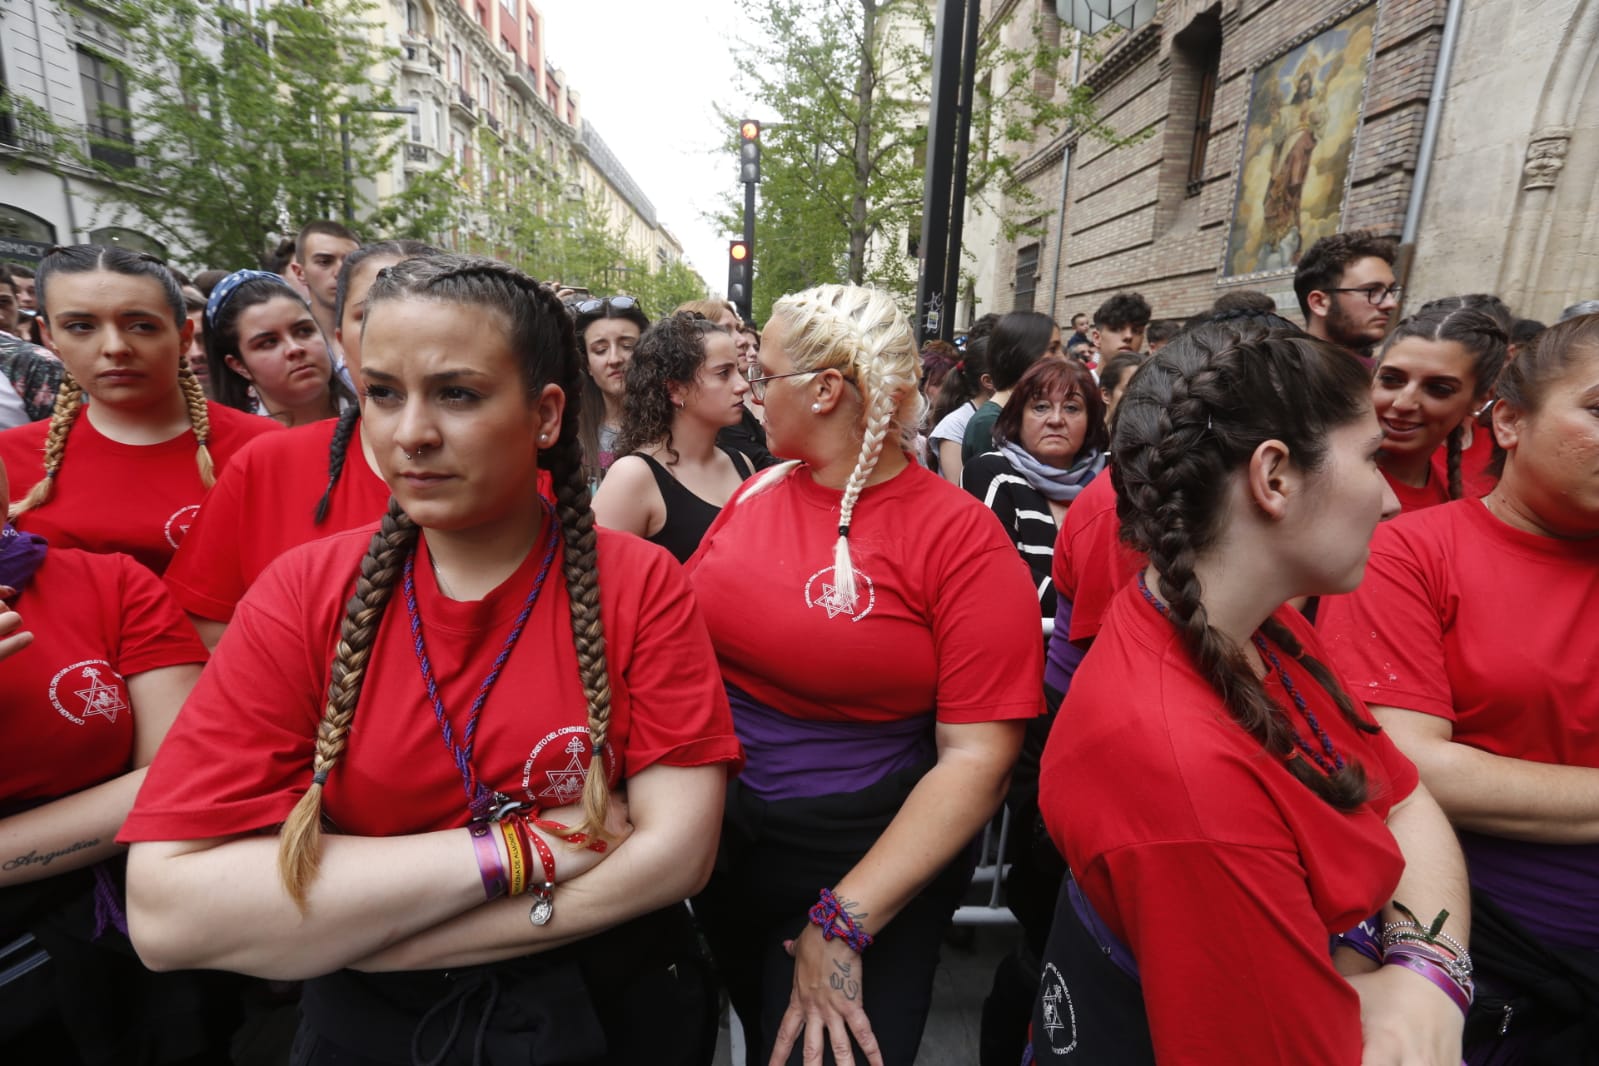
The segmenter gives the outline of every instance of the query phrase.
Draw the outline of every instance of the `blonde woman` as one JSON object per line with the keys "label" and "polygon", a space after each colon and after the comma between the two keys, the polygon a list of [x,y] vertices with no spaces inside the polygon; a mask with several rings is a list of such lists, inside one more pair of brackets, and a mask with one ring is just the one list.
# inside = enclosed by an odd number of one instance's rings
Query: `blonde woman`
{"label": "blonde woman", "polygon": [[208,401],[183,356],[192,331],[178,282],[158,259],[122,248],[83,245],[52,250],[41,262],[37,281],[44,337],[67,369],[50,419],[0,432],[0,458],[12,476],[10,516],[20,530],[45,536],[53,547],[72,547],[100,553],[126,552],[158,574],[164,571],[199,509],[201,498],[234,453],[255,436],[281,429],[276,424]]}
{"label": "blonde woman", "polygon": [[927,1013],[940,939],[970,875],[974,837],[998,807],[1027,720],[1039,714],[1041,661],[1036,599],[1001,525],[981,503],[911,460],[905,443],[920,421],[919,357],[908,322],[886,293],[852,286],[824,286],[778,300],[763,338],[752,388],[765,409],[773,450],[795,458],[755,479],[729,502],[688,565],[696,594],[709,625],[748,764],[730,791],[717,873],[696,903],[740,1020],[761,1061],[863,1061],[884,1066],[913,1063]]}
{"label": "blonde woman", "polygon": [[[708,640],[679,566],[657,547],[594,528],[578,440],[579,353],[569,317],[550,291],[496,260],[441,255],[384,269],[367,297],[360,375],[366,400],[362,431],[394,496],[382,523],[290,550],[250,588],[128,817],[130,934],[151,966],[220,969],[306,982],[296,1066],[444,1062],[698,1063],[717,1009],[682,901],[704,883],[713,860],[727,770],[739,758]],[[538,492],[542,466],[556,487],[553,508]]]}

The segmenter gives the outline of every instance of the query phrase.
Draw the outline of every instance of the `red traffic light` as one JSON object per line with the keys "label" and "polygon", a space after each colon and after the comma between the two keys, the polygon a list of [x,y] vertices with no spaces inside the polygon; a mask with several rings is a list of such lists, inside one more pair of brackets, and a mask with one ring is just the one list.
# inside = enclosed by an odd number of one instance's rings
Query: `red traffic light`
{"label": "red traffic light", "polygon": [[749,255],[749,249],[747,244],[742,241],[734,241],[730,243],[729,252],[731,259],[737,262],[742,262],[748,259]]}
{"label": "red traffic light", "polygon": [[759,138],[761,126],[759,122],[754,120],[745,120],[740,123],[739,132],[741,140],[748,141],[755,141]]}

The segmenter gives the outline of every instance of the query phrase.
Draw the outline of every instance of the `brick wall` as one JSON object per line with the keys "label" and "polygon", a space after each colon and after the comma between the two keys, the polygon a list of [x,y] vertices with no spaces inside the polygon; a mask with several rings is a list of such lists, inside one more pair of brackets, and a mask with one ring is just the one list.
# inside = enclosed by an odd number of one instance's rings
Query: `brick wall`
{"label": "brick wall", "polygon": [[[1209,6],[1201,0],[1165,0],[1153,25],[1118,39],[1084,75],[1096,89],[1098,110],[1120,134],[1148,131],[1147,139],[1116,149],[1086,137],[1073,146],[1060,276],[1050,276],[1055,264],[1060,163],[1035,168],[1023,182],[1043,203],[1045,218],[1035,307],[1048,311],[1052,288],[1056,318],[1093,308],[1115,290],[1142,290],[1160,318],[1203,312],[1226,287],[1218,284],[1236,190],[1236,174],[1253,70],[1280,55],[1313,26],[1355,9],[1345,0],[1226,0]],[[1445,0],[1377,0],[1376,48],[1368,76],[1364,111],[1353,154],[1342,228],[1374,228],[1397,237],[1403,223],[1441,31]],[[1186,191],[1193,112],[1199,84],[1190,56],[1172,40],[1207,10],[1220,14],[1222,30],[1220,67],[1201,192],[1190,198]],[[1025,236],[994,249],[996,291],[979,311],[1011,309],[1016,248],[1034,240]],[[1238,284],[1275,293],[1291,291],[1290,276]]]}

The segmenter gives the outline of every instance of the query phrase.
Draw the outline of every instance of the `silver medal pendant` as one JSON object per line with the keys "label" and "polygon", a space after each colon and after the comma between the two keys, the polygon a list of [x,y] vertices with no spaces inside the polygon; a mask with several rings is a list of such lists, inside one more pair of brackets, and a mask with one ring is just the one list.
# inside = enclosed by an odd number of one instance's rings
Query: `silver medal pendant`
{"label": "silver medal pendant", "polygon": [[541,927],[547,924],[553,916],[553,900],[551,892],[553,885],[546,885],[533,890],[536,897],[529,912],[529,918],[532,925]]}

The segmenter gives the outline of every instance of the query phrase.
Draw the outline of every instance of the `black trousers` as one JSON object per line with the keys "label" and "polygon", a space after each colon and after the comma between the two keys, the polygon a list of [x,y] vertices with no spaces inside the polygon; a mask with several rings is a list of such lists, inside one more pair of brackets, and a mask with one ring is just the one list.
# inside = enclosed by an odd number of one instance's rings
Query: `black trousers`
{"label": "black trousers", "polygon": [[714,1054],[719,1002],[711,972],[686,908],[680,904],[551,952],[460,970],[391,974],[338,973],[307,982],[302,998],[302,1020],[290,1061],[293,1066],[630,1066],[645,1063],[673,1066],[708,1066]]}
{"label": "black trousers", "polygon": [[[730,785],[716,873],[693,905],[709,940],[716,965],[744,1029],[750,1066],[765,1066],[775,1045],[777,1031],[793,990],[794,962],[781,946],[804,930],[821,888],[834,886],[876,842],[928,767],[897,773],[857,793],[768,802],[753,796],[735,781]],[[864,1007],[887,1066],[912,1066],[926,1022],[942,937],[971,878],[975,855],[970,845],[886,926],[862,957]],[[803,1036],[788,1059],[792,1065],[801,1062]],[[830,1048],[824,1048],[824,1062],[834,1064]],[[867,1061],[856,1048],[855,1062]]]}

